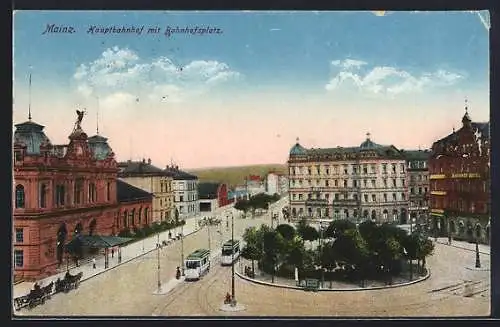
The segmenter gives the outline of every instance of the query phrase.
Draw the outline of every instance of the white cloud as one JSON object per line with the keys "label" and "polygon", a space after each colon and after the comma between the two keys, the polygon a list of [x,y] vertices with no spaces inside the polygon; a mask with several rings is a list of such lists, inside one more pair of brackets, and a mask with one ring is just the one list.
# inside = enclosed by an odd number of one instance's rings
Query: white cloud
{"label": "white cloud", "polygon": [[73,76],[77,83],[77,89],[79,93],[87,97],[93,95],[102,98],[118,92],[123,92],[133,94],[144,94],[146,99],[164,100],[165,93],[172,93],[167,97],[172,101],[183,101],[190,97],[204,93],[214,86],[239,77],[242,75],[231,69],[227,64],[213,60],[208,61],[202,60],[192,61],[184,66],[176,64],[171,58],[163,56],[147,62],[143,60],[133,50],[114,47],[104,51],[99,58],[92,62],[79,65]]}
{"label": "white cloud", "polygon": [[429,89],[448,86],[456,83],[465,77],[464,75],[443,70],[438,70],[434,72],[425,72],[419,75],[414,75],[407,71],[393,67],[387,66],[375,66],[368,68],[366,62],[358,60],[347,59],[345,60],[335,60],[331,62],[334,73],[330,80],[325,86],[326,90],[331,91],[342,89],[352,90],[368,94],[381,95],[393,97],[398,95],[419,92]]}
{"label": "white cloud", "polygon": [[100,100],[100,106],[110,109],[118,110],[122,110],[127,107],[129,107],[134,104],[136,100],[136,96],[132,94],[123,92],[117,92],[108,95],[101,99]]}

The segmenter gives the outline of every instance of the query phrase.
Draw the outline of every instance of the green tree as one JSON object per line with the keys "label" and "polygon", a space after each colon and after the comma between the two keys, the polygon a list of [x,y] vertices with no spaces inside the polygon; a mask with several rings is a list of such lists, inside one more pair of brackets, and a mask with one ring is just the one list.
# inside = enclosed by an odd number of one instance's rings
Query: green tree
{"label": "green tree", "polygon": [[245,243],[244,247],[241,254],[244,258],[252,261],[252,270],[255,274],[254,263],[255,260],[261,260],[263,256],[263,249],[262,245],[263,241],[261,231],[255,227],[250,227],[245,230],[243,235],[243,239]]}
{"label": "green tree", "polygon": [[340,220],[335,220],[330,223],[326,230],[324,234],[326,238],[337,238],[344,233],[349,230],[356,229],[356,225],[352,222],[346,219],[338,219]]}
{"label": "green tree", "polygon": [[242,211],[246,214],[250,207],[249,201],[248,201],[244,199],[240,199],[235,203],[234,208],[237,210]]}
{"label": "green tree", "polygon": [[286,224],[281,224],[276,227],[276,231],[282,235],[286,240],[292,240],[295,238],[296,234],[295,228],[293,226]]}

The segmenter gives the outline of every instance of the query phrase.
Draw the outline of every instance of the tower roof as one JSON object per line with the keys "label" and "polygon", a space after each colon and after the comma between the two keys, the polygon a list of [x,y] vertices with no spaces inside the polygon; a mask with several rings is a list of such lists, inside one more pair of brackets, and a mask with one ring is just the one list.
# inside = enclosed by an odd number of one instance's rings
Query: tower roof
{"label": "tower roof", "polygon": [[98,135],[91,136],[93,137],[88,138],[88,143],[93,155],[94,159],[99,160],[103,160],[107,158],[112,152],[111,148],[107,142],[108,139],[102,136]]}
{"label": "tower roof", "polygon": [[44,126],[31,121],[26,121],[26,122],[15,125],[16,129],[14,133],[14,145],[25,145],[27,155],[40,154],[40,146],[43,144],[50,144],[50,141],[43,131]]}

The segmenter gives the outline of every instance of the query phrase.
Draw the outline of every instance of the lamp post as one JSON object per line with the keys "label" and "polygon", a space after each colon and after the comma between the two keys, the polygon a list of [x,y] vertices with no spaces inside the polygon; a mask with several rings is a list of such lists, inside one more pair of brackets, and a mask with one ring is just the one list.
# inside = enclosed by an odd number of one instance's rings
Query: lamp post
{"label": "lamp post", "polygon": [[210,223],[207,222],[206,224],[207,228],[208,238],[208,243],[209,251],[211,251],[211,244],[210,229]]}
{"label": "lamp post", "polygon": [[[232,259],[231,272],[232,276],[231,285],[231,306],[236,306],[237,302],[235,296],[235,281],[234,262],[234,251],[232,251]],[[231,223],[231,235],[232,245],[234,245],[234,216],[232,212],[231,213],[231,218],[232,216]]]}
{"label": "lamp post", "polygon": [[476,260],[475,267],[477,268],[481,268],[480,257],[478,243],[477,237],[476,239]]}
{"label": "lamp post", "polygon": [[159,233],[157,233],[157,289],[158,293],[161,293],[161,288],[160,271],[160,248]]}
{"label": "lamp post", "polygon": [[324,282],[324,271],[322,258],[323,244],[323,225],[321,221],[320,221],[319,226],[320,234],[319,245],[320,249],[319,251],[321,270],[321,288],[323,288]]}
{"label": "lamp post", "polygon": [[185,276],[184,267],[184,247],[183,240],[184,236],[183,231],[183,224],[181,227],[181,268],[182,266],[181,271],[182,276]]}

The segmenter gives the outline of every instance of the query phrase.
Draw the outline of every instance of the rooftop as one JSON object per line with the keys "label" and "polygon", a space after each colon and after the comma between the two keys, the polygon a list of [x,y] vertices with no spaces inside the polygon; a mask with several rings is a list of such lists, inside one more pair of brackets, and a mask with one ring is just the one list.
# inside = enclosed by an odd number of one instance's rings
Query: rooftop
{"label": "rooftop", "polygon": [[221,183],[208,182],[198,183],[198,194],[200,199],[216,199],[217,197],[217,193],[218,189],[221,184]]}
{"label": "rooftop", "polygon": [[130,161],[122,162],[118,163],[118,167],[120,168],[119,177],[131,176],[171,176],[167,172],[151,164],[151,160],[146,161],[144,158],[142,161],[134,161],[128,160]]}
{"label": "rooftop", "polygon": [[167,173],[172,176],[174,180],[196,180],[199,178],[198,177],[194,175],[181,170],[180,170],[178,166],[168,166],[163,170]]}
{"label": "rooftop", "polygon": [[130,202],[140,200],[149,200],[153,198],[153,194],[152,194],[118,179],[117,182],[117,198],[118,202]]}

